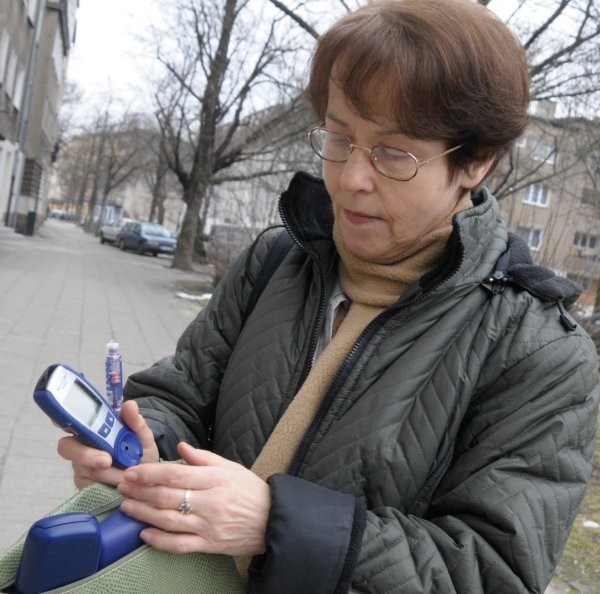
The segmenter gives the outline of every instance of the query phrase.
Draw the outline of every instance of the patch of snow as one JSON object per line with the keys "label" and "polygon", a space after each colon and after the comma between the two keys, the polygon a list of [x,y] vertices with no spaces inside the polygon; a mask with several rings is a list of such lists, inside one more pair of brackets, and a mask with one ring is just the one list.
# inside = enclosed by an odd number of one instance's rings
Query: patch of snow
{"label": "patch of snow", "polygon": [[212,296],[212,294],[210,294],[206,293],[198,296],[199,295],[193,295],[183,292],[177,292],[176,295],[178,298],[190,300],[195,301],[209,301]]}

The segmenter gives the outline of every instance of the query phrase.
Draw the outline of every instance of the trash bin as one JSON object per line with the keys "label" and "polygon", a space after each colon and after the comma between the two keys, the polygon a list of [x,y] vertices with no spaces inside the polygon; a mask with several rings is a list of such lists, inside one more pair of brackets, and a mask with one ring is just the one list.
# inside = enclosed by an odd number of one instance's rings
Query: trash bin
{"label": "trash bin", "polygon": [[31,212],[31,211],[27,213],[25,235],[33,236],[35,232],[36,218],[36,212]]}

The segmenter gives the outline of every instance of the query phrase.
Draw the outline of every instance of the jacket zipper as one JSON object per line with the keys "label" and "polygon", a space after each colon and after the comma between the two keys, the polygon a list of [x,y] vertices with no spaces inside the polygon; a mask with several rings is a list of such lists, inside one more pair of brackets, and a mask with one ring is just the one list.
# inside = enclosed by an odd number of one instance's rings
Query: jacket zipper
{"label": "jacket zipper", "polygon": [[[302,440],[290,467],[288,474],[298,476],[309,449],[335,397],[347,375],[352,368],[355,360],[362,354],[367,342],[365,337],[372,335],[390,318],[402,310],[423,300],[435,289],[452,278],[464,263],[464,248],[459,263],[450,274],[438,281],[426,291],[405,302],[391,307],[380,314],[366,326],[336,374],[310,426]],[[308,362],[312,360],[308,357],[299,387],[303,382],[310,369]],[[326,290],[322,290],[322,310],[326,309],[323,296]],[[300,247],[304,247],[301,245],[290,230],[290,233]],[[318,323],[313,331],[314,340]],[[322,268],[319,264],[322,278],[324,277]],[[313,251],[313,257],[318,258]],[[321,312],[318,319],[320,320]]]}
{"label": "jacket zipper", "polygon": [[319,330],[327,309],[327,281],[320,258],[312,248],[308,245],[299,240],[290,227],[282,210],[280,201],[279,208],[279,213],[284,226],[298,247],[310,255],[315,262],[319,271],[321,286],[319,308],[316,320],[313,326],[308,352],[299,381],[294,392],[294,397],[304,382],[310,371],[319,336]]}

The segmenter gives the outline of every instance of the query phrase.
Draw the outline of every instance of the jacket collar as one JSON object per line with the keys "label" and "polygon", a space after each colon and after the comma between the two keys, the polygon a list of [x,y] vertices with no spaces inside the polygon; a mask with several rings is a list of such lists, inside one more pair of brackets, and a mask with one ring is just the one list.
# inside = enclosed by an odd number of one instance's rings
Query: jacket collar
{"label": "jacket collar", "polygon": [[[437,267],[420,279],[420,288],[442,291],[452,285],[465,284],[488,284],[504,254],[507,261],[506,280],[520,286],[545,301],[564,300],[568,306],[575,300],[581,291],[581,287],[565,278],[555,276],[552,272],[533,263],[527,245],[508,232],[496,200],[487,188],[482,188],[472,195],[473,207],[459,213],[453,218],[453,228],[442,259]],[[298,172],[293,177],[288,188],[280,197],[279,208],[282,220],[294,238],[310,253],[331,254],[335,252],[332,239],[333,213],[330,198],[321,179],[304,172]]]}
{"label": "jacket collar", "polygon": [[[466,269],[462,272],[476,282],[480,282],[483,277],[489,273],[501,253],[505,250],[507,238],[506,229],[500,218],[496,201],[487,189],[482,189],[473,196],[474,207],[455,216],[453,222],[453,228],[444,257],[437,267],[420,280],[422,287],[438,284],[447,278],[455,275],[462,266]],[[298,172],[293,177],[288,188],[280,197],[279,209],[282,220],[294,238],[309,252],[314,252],[316,246],[324,240],[332,244],[333,212],[330,198],[326,190],[323,180],[304,172]],[[490,221],[496,221],[499,225],[492,225]],[[490,247],[492,251],[484,257]]]}
{"label": "jacket collar", "polygon": [[334,220],[331,201],[322,179],[301,171],[294,175],[287,189],[281,196],[279,202],[279,212],[284,223],[294,238],[306,247],[312,241],[322,239],[331,240]]}

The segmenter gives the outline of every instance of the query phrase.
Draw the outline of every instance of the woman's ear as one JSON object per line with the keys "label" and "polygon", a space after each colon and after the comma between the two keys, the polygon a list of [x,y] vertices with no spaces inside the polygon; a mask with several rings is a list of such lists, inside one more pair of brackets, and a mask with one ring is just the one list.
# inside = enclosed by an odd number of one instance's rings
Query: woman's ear
{"label": "woman's ear", "polygon": [[493,167],[496,161],[496,157],[492,157],[482,161],[474,161],[470,163],[466,169],[462,171],[461,178],[461,186],[466,189],[472,189],[477,187],[484,179]]}

